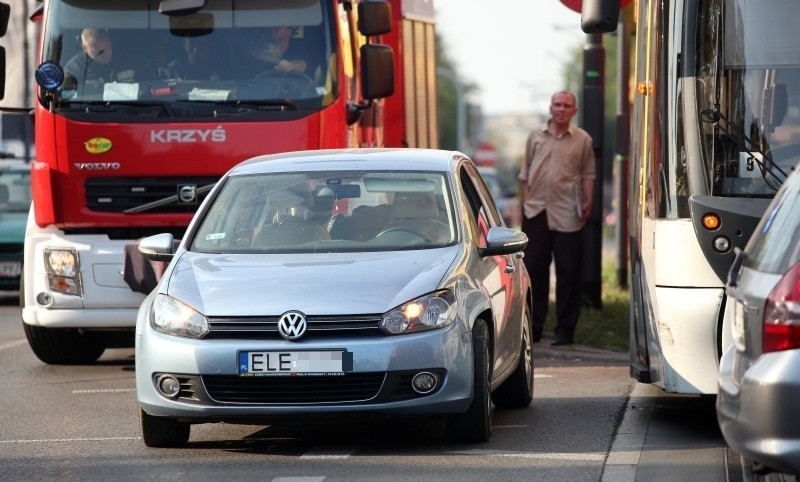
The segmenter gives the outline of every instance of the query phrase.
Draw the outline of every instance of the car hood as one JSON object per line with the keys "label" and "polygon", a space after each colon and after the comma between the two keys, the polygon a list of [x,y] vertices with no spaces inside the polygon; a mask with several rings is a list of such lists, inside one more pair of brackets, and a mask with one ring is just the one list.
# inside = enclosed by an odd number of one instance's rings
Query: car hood
{"label": "car hood", "polygon": [[183,301],[207,316],[275,316],[290,310],[298,310],[308,315],[367,314],[382,313],[409,300],[438,288],[443,278],[459,252],[459,246],[445,248],[396,252],[269,255],[243,254],[206,254],[186,252],[176,261],[165,285],[168,294]]}
{"label": "car hood", "polygon": [[25,237],[26,225],[28,216],[28,212],[0,212],[0,243],[7,244],[23,244]]}

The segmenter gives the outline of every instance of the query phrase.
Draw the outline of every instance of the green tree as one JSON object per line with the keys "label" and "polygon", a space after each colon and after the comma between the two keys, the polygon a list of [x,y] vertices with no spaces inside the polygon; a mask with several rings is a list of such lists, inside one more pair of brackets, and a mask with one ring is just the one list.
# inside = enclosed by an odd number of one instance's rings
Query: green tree
{"label": "green tree", "polygon": [[[437,83],[439,138],[440,149],[457,149],[457,90],[451,81],[438,75]],[[436,37],[436,47],[437,69],[446,69],[454,73],[461,83],[466,97],[469,93],[477,90],[477,86],[472,82],[466,80],[459,74],[457,66],[448,55],[444,44],[437,32]],[[472,113],[476,107],[467,101],[466,119],[467,123],[466,132],[474,132],[473,117]]]}

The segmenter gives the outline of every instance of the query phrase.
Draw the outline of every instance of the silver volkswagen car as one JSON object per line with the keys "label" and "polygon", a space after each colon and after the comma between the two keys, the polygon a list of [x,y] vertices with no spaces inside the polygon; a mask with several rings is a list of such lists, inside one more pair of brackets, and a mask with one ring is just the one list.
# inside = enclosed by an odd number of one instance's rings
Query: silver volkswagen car
{"label": "silver volkswagen car", "polygon": [[800,173],[796,170],[787,179],[773,200],[744,250],[739,252],[731,269],[727,285],[729,318],[732,318],[732,343],[721,359],[716,410],[722,433],[728,444],[752,462],[754,471],[764,473],[774,470],[800,475],[800,419],[797,408],[800,397]]}
{"label": "silver volkswagen car", "polygon": [[505,228],[475,164],[461,153],[434,150],[368,150],[311,151],[257,157],[237,165],[220,180],[198,211],[179,244],[168,233],[142,239],[138,249],[151,261],[170,261],[159,283],[140,308],[136,330],[136,378],[142,437],[148,447],[176,447],[189,442],[191,424],[218,422],[260,424],[329,419],[347,414],[442,417],[452,441],[485,441],[490,437],[492,408],[528,407],[533,395],[533,363],[530,318],[530,282],[521,259],[528,238],[521,232]]}

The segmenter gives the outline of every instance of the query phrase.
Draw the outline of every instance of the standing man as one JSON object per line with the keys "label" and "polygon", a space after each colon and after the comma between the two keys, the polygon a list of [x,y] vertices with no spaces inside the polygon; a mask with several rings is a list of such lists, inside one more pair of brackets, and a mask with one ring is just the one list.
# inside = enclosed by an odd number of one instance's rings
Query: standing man
{"label": "standing man", "polygon": [[529,242],[524,252],[524,261],[531,278],[533,291],[532,325],[534,342],[540,342],[548,309],[550,282],[550,264],[555,259],[557,324],[553,346],[573,344],[575,328],[579,319],[581,306],[583,228],[591,212],[595,174],[595,167],[591,136],[586,131],[570,124],[577,111],[576,98],[571,92],[561,91],[551,96],[550,117],[547,123],[534,129],[527,139],[524,158],[519,174],[521,201],[523,211],[522,230],[527,234]]}

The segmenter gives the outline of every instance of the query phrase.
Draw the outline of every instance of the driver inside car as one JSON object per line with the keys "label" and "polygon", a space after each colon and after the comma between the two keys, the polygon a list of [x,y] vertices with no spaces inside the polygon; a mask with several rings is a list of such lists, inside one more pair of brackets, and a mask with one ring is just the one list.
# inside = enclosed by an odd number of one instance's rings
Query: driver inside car
{"label": "driver inside car", "polygon": [[249,50],[251,56],[265,65],[261,68],[261,72],[266,72],[271,69],[282,73],[305,73],[308,66],[307,61],[302,59],[293,43],[296,30],[288,26],[277,26],[261,30],[253,36]]}

